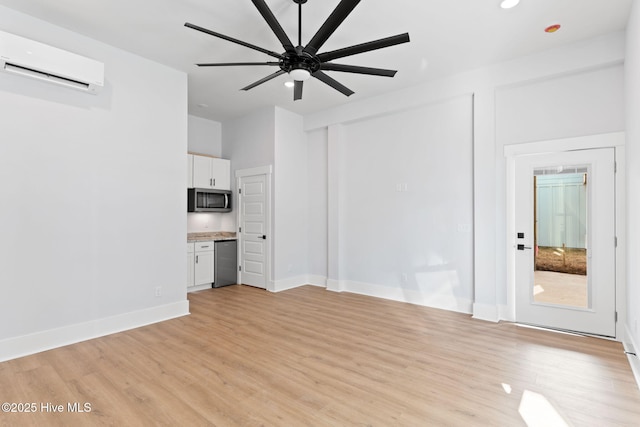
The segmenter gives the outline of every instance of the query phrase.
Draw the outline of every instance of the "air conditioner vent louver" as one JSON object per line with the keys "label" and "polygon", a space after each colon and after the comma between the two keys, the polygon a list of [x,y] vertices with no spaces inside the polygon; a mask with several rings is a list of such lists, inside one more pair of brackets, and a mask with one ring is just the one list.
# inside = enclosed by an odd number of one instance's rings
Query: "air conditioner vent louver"
{"label": "air conditioner vent louver", "polygon": [[57,76],[17,65],[6,62],[4,68],[4,70],[12,73],[35,78],[75,88],[77,89],[88,90],[89,85],[86,83],[62,77]]}
{"label": "air conditioner vent louver", "polygon": [[7,33],[0,32],[0,71],[7,72],[56,84],[94,94],[98,92],[104,86],[104,64],[99,62],[55,47]]}

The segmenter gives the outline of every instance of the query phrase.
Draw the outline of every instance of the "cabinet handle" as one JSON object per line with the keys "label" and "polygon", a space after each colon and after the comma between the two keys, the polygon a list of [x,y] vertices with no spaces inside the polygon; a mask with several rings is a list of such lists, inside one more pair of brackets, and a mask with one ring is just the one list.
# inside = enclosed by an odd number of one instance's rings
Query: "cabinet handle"
{"label": "cabinet handle", "polygon": [[210,186],[213,186],[213,179],[210,178]]}
{"label": "cabinet handle", "polygon": [[198,263],[198,255],[196,255],[196,257],[195,262]]}
{"label": "cabinet handle", "polygon": [[216,183],[216,179],[213,179],[213,185],[215,188]]}

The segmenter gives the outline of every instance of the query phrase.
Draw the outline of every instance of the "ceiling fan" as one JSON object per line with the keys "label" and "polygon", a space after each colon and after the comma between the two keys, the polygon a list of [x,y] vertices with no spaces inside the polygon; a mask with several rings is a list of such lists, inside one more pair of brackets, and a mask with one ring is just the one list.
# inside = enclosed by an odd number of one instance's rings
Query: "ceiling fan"
{"label": "ceiling fan", "polygon": [[276,58],[279,61],[263,62],[206,63],[195,64],[200,67],[239,66],[278,66],[279,70],[243,88],[246,91],[288,72],[294,81],[294,101],[302,98],[303,82],[310,77],[314,77],[347,96],[351,96],[354,92],[323,72],[325,71],[336,71],[379,76],[393,77],[397,71],[391,70],[333,63],[332,60],[409,42],[409,34],[405,33],[318,54],[318,52],[326,41],[353,10],[361,0],[342,0],[309,42],[306,46],[302,46],[301,36],[302,18],[302,6],[308,0],[293,0],[298,6],[298,46],[294,46],[282,27],[269,8],[264,0],[251,0],[271,29],[282,44],[285,51],[281,54],[260,47],[210,30],[187,22],[184,26],[255,50]]}

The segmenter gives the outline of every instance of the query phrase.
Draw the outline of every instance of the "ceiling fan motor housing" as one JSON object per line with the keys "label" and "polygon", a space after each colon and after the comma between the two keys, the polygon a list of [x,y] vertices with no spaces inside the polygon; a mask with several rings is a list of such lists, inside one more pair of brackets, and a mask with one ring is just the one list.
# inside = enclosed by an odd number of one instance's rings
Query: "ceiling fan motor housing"
{"label": "ceiling fan motor housing", "polygon": [[321,63],[317,56],[303,52],[303,47],[298,45],[295,49],[295,53],[285,52],[282,54],[283,58],[279,62],[280,69],[288,73],[296,69],[301,69],[306,70],[311,74],[312,74],[320,69]]}

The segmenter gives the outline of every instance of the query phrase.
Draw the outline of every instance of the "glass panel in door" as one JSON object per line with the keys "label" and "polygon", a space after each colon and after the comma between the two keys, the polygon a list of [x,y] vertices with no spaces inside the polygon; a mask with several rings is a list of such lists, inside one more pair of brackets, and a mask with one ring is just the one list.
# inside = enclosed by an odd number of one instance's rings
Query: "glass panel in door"
{"label": "glass panel in door", "polygon": [[533,194],[534,236],[534,271],[533,302],[541,304],[552,304],[584,309],[591,307],[590,289],[588,277],[587,241],[588,231],[588,166],[562,165],[551,168],[534,169],[533,174],[534,190]]}

